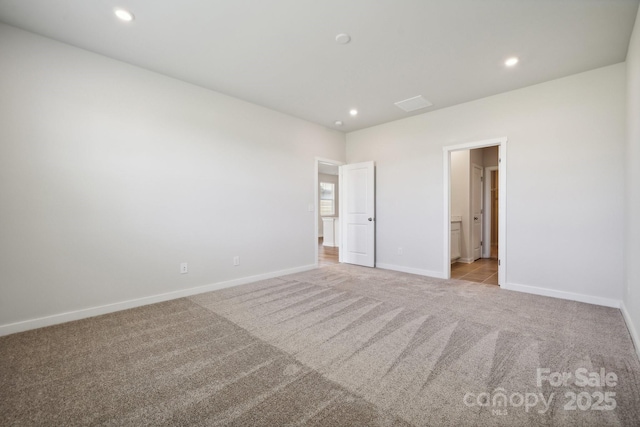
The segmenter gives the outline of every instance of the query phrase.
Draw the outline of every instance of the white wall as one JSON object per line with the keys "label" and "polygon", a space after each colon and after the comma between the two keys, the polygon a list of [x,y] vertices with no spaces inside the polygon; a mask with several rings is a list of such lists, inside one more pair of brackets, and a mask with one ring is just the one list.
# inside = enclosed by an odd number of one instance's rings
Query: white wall
{"label": "white wall", "polygon": [[[242,278],[309,267],[314,264],[316,213],[307,209],[314,204],[315,157],[345,159],[344,135],[317,125],[0,24],[0,328],[0,334],[73,318],[63,313],[116,303],[110,309],[123,308],[118,303],[172,292],[167,298],[204,285],[236,283]],[[190,273],[179,275],[179,263],[187,260]],[[49,316],[53,318],[17,325],[13,324]],[[240,266],[232,266],[232,257],[240,255]],[[76,317],[97,313],[91,310]]]}
{"label": "white wall", "polygon": [[[514,287],[520,285],[535,287],[532,291],[616,305],[622,298],[624,237],[623,232],[625,111],[625,65],[623,63],[347,134],[347,162],[376,160],[377,169],[377,261],[386,266],[435,275],[443,275],[443,249],[445,233],[443,229],[443,146],[504,136],[508,137],[507,190],[507,259],[506,282]],[[405,255],[399,256],[396,249],[400,245]]]}
{"label": "white wall", "polygon": [[640,217],[640,168],[640,10],[639,10],[629,48],[627,58],[627,109],[626,184],[626,252],[626,278],[623,309],[640,357],[640,225],[637,221]]}

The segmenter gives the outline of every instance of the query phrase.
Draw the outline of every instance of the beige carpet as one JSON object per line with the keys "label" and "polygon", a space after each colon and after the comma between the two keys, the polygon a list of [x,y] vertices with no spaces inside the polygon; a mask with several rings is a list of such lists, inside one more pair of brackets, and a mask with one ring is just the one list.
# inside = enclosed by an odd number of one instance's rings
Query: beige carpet
{"label": "beige carpet", "polygon": [[[458,281],[446,281],[356,266],[337,265],[293,275],[0,338],[0,425],[62,425],[411,426],[575,425],[594,426],[640,426],[640,366],[619,310],[502,290],[494,286]],[[538,368],[545,379],[538,385]],[[606,382],[598,385],[602,369]],[[569,376],[562,385],[561,375]]]}

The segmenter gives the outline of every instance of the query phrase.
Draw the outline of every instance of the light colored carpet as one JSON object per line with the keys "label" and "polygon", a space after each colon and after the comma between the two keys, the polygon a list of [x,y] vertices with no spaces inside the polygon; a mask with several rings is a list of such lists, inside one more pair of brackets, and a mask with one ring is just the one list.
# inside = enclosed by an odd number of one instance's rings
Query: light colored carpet
{"label": "light colored carpet", "polygon": [[[0,338],[0,425],[215,425],[260,426],[302,425],[319,426],[458,426],[529,425],[640,426],[640,366],[619,310],[502,290],[495,286],[459,281],[446,281],[400,273],[337,264],[302,273]],[[553,372],[572,374],[565,384],[553,386],[547,379],[536,385],[538,367]],[[615,384],[594,384],[602,369],[617,376]],[[576,372],[594,376],[591,387],[576,381]]]}

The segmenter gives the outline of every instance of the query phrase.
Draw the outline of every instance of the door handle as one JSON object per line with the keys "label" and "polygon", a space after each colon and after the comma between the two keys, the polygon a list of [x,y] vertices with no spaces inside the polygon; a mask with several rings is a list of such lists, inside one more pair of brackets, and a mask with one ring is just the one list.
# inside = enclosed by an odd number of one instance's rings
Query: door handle
{"label": "door handle", "polygon": [[373,221],[373,218],[369,217],[368,220],[369,221]]}
{"label": "door handle", "polygon": [[478,221],[479,217],[477,216],[475,216],[474,219],[474,221]]}

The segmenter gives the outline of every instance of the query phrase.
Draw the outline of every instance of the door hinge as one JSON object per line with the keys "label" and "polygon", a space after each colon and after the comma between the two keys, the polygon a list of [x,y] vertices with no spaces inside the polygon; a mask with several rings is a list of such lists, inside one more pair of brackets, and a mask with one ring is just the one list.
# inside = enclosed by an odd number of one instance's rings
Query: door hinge
{"label": "door hinge", "polygon": [[502,265],[501,264],[501,262],[499,259],[498,261],[498,266]]}
{"label": "door hinge", "polygon": [[499,158],[499,163],[501,163],[501,158]]}

